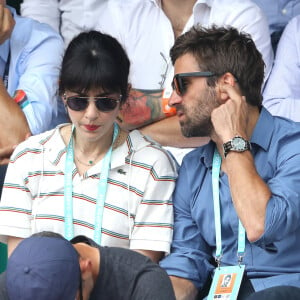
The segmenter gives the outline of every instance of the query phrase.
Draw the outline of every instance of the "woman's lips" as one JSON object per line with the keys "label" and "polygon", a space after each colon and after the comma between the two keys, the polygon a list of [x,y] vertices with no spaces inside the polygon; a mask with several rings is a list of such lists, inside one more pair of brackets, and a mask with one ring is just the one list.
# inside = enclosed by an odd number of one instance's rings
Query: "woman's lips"
{"label": "woman's lips", "polygon": [[94,125],[84,125],[85,128],[89,131],[93,131],[97,130],[100,126]]}

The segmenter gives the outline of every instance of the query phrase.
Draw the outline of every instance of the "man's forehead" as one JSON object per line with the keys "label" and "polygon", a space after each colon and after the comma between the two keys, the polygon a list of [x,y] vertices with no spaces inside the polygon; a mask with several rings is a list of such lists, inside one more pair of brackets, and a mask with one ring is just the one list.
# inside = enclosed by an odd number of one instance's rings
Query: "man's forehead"
{"label": "man's forehead", "polygon": [[190,53],[186,53],[176,59],[174,66],[174,70],[175,74],[182,73],[197,72],[202,70],[199,70],[199,66],[197,61],[195,57]]}

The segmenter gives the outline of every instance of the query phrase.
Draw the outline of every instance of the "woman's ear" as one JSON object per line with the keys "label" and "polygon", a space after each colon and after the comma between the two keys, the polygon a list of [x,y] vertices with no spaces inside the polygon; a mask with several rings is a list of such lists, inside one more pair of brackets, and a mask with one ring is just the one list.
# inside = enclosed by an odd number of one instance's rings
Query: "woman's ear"
{"label": "woman's ear", "polygon": [[235,78],[230,72],[227,72],[221,76],[218,80],[217,84],[217,88],[218,98],[220,99],[221,103],[224,103],[230,98],[226,91],[223,88],[224,85],[227,85],[236,86],[237,82]]}

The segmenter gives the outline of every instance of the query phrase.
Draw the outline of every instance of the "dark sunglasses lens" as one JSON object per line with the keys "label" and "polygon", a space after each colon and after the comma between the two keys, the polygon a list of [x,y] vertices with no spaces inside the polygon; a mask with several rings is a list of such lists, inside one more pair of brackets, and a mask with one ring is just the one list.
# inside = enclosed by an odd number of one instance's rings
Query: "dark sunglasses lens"
{"label": "dark sunglasses lens", "polygon": [[104,97],[96,100],[96,106],[98,110],[103,111],[110,111],[114,110],[117,106],[118,102],[118,100],[106,97]]}
{"label": "dark sunglasses lens", "polygon": [[69,97],[66,102],[69,108],[75,111],[81,111],[86,109],[88,105],[88,99],[86,99],[78,97]]}
{"label": "dark sunglasses lens", "polygon": [[182,96],[182,92],[181,87],[180,80],[179,76],[175,75],[173,79],[172,86],[173,90],[175,90],[178,95],[181,96]]}

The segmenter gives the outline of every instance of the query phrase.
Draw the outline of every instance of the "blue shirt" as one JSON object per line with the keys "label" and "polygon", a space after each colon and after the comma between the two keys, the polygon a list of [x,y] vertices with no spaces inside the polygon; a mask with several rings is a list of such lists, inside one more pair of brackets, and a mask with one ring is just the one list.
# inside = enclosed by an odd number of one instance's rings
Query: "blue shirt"
{"label": "blue shirt", "polygon": [[281,37],[277,50],[275,62],[268,81],[263,92],[263,104],[273,115],[277,115],[292,119],[293,120],[299,122],[300,120],[300,56],[300,15],[291,20],[286,27]]}
{"label": "blue shirt", "polygon": [[300,0],[251,0],[254,2],[260,7],[267,17],[269,23],[270,33],[282,30],[286,25],[289,21],[291,19],[296,15],[300,14]]}
{"label": "blue shirt", "polygon": [[12,98],[17,90],[23,90],[26,94],[27,98],[26,105],[22,109],[27,119],[32,134],[36,134],[52,128],[58,124],[66,121],[66,114],[61,100],[57,95],[59,72],[64,50],[64,45],[61,37],[48,25],[40,23],[29,18],[24,18],[17,15],[14,9],[10,8],[16,23],[12,33],[10,39],[1,45],[0,49],[2,65],[1,70],[3,69],[3,63],[7,61],[7,53],[10,48],[10,59],[7,90]]}
{"label": "blue shirt", "polygon": [[[272,192],[272,196],[268,202],[266,214],[265,231],[261,238],[252,244],[246,238],[246,248],[244,262],[247,274],[251,280],[255,290],[259,290],[276,285],[285,284],[289,285],[300,286],[300,129],[300,125],[289,120],[272,116],[268,111],[263,108],[251,138],[252,150],[257,171],[270,188]],[[161,266],[171,275],[185,278],[191,280],[199,290],[215,268],[214,261],[216,247],[212,187],[212,163],[215,144],[212,142],[193,151],[186,155],[181,166],[173,198],[175,215],[174,232],[171,254],[161,261]],[[223,172],[220,176],[220,198],[222,230],[222,246],[223,252],[222,265],[237,265],[237,248],[238,218],[232,202],[227,175]]]}

